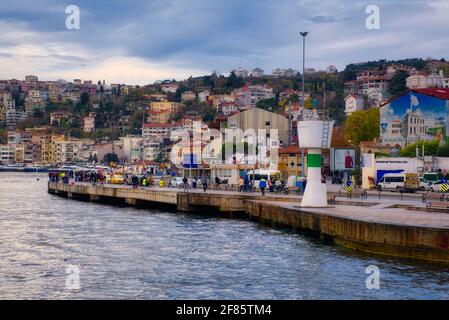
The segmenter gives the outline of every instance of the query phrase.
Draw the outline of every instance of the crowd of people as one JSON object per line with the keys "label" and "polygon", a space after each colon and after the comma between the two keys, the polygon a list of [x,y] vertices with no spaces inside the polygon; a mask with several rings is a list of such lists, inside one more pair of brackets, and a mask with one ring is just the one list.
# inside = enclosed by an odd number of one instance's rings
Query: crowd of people
{"label": "crowd of people", "polygon": [[[208,176],[204,175],[190,179],[185,176],[183,177],[181,185],[178,184],[174,185],[172,178],[166,183],[163,178],[155,180],[152,175],[146,175],[124,174],[122,184],[127,185],[131,185],[135,189],[141,187],[145,188],[150,187],[157,186],[161,188],[166,187],[181,187],[185,193],[190,189],[202,188],[205,193],[211,184]],[[71,182],[79,182],[90,183],[93,185],[109,183],[111,175],[100,170],[78,170],[60,170],[49,172],[49,181],[54,182],[61,182],[67,184]],[[288,193],[288,188],[285,181],[278,179],[265,179],[263,176],[258,182],[258,186],[256,187],[255,181],[251,180],[249,175],[241,175],[238,180],[238,191],[243,193],[248,192],[255,192],[258,188],[263,196],[266,192],[277,193],[281,192]],[[295,186],[298,194],[303,193],[307,182],[304,178],[303,180],[297,180]],[[215,178],[215,189],[220,190],[222,185],[229,185],[227,179],[220,179],[217,175]]]}

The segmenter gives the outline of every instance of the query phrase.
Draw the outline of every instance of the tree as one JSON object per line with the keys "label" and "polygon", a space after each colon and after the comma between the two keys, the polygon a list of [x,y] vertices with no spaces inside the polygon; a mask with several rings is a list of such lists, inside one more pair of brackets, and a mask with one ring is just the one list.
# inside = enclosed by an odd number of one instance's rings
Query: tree
{"label": "tree", "polygon": [[236,76],[234,72],[231,72],[230,76],[227,79],[225,86],[229,89],[233,89],[241,87],[245,84],[245,81],[241,78]]}
{"label": "tree", "polygon": [[351,114],[346,120],[344,124],[345,137],[346,141],[351,143],[357,146],[362,141],[372,141],[374,138],[379,137],[380,115],[379,108],[376,108],[368,110],[357,111]]}
{"label": "tree", "polygon": [[393,76],[390,81],[390,85],[389,86],[388,91],[391,95],[395,95],[406,91],[407,89],[406,84],[406,80],[408,76],[409,76],[407,72],[403,70],[398,70]]}
{"label": "tree", "polygon": [[438,139],[433,141],[421,141],[414,144],[410,144],[400,150],[400,156],[407,157],[415,157],[416,155],[416,149],[418,146],[418,152],[421,153],[422,151],[423,145],[424,147],[424,151],[425,155],[431,156],[435,156],[438,155],[439,147],[439,143]]}
{"label": "tree", "polygon": [[87,92],[83,92],[80,97],[80,103],[82,106],[86,106],[89,102],[89,94]]}
{"label": "tree", "polygon": [[212,107],[210,107],[206,112],[203,118],[203,121],[206,122],[210,122],[214,120],[216,116],[216,109]]}
{"label": "tree", "polygon": [[278,106],[277,102],[275,98],[267,98],[269,99],[264,99],[259,101],[256,103],[256,107],[264,110],[272,112],[276,112],[278,110]]}

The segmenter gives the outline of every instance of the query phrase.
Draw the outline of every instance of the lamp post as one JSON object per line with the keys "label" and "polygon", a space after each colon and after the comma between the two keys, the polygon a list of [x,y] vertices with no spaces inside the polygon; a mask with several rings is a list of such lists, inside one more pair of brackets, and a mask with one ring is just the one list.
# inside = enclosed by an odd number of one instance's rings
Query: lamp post
{"label": "lamp post", "polygon": [[[308,32],[300,32],[301,37],[302,35],[303,43],[303,53],[302,74],[302,91],[301,98],[302,106],[301,119],[299,120],[304,120],[303,113],[304,115],[305,105],[305,101],[304,97],[305,93],[305,39],[308,34]],[[304,177],[304,150],[305,149],[301,148],[301,161],[302,165],[301,172],[301,176]]]}

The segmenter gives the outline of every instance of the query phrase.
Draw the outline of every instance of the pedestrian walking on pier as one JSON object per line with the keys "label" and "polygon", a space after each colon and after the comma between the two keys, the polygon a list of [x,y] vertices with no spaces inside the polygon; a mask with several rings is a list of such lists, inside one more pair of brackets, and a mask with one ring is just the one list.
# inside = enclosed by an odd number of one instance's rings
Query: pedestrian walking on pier
{"label": "pedestrian walking on pier", "polygon": [[244,190],[244,181],[243,177],[240,177],[239,182],[239,192],[243,192]]}
{"label": "pedestrian walking on pier", "polygon": [[184,177],[183,180],[183,188],[184,192],[188,192],[188,181],[187,177]]}
{"label": "pedestrian walking on pier", "polygon": [[203,176],[202,179],[203,191],[206,192],[207,190],[208,185],[208,181],[206,176]]}
{"label": "pedestrian walking on pier", "polygon": [[265,189],[267,186],[267,182],[266,180],[262,178],[259,183],[259,187],[262,193],[262,196],[266,195],[265,194]]}

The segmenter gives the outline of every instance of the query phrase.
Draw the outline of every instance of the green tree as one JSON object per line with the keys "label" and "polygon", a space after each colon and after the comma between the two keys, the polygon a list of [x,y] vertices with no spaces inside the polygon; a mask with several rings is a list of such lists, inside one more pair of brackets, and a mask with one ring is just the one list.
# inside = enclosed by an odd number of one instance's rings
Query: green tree
{"label": "green tree", "polygon": [[375,108],[369,110],[357,111],[351,114],[346,120],[344,124],[345,139],[349,142],[357,146],[362,141],[371,141],[375,138],[379,136],[380,116],[379,112],[379,108]]}
{"label": "green tree", "polygon": [[89,102],[89,94],[87,92],[83,92],[80,97],[80,103],[82,106],[86,106]]}
{"label": "green tree", "polygon": [[214,120],[216,116],[216,109],[212,107],[208,108],[203,118],[203,121],[206,122],[210,122]]}
{"label": "green tree", "polygon": [[408,76],[409,76],[407,72],[402,70],[400,70],[395,73],[391,79],[388,91],[391,95],[395,95],[406,91],[407,89],[406,84],[406,80]]}
{"label": "green tree", "polygon": [[416,149],[418,146],[418,152],[421,154],[423,146],[424,146],[424,151],[425,155],[430,156],[434,156],[438,155],[439,147],[439,143],[438,139],[433,141],[421,141],[414,144],[410,144],[400,150],[400,155],[404,157],[415,157],[416,155]]}
{"label": "green tree", "polygon": [[273,112],[277,112],[278,110],[278,104],[275,98],[267,98],[269,99],[264,99],[257,102],[256,105],[257,108],[263,109],[267,111]]}

